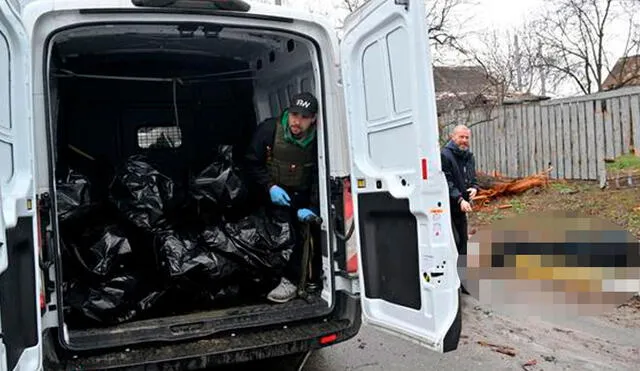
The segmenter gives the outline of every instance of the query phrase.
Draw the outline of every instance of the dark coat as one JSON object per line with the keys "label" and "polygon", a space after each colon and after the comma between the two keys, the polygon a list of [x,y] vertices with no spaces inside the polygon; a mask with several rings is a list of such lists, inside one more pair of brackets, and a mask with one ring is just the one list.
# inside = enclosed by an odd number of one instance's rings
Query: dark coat
{"label": "dark coat", "polygon": [[470,197],[467,188],[474,188],[479,189],[476,175],[475,158],[473,153],[469,150],[465,151],[461,150],[450,140],[441,150],[441,156],[442,168],[447,180],[449,190],[451,209],[452,215],[459,216],[464,214],[459,206],[462,200],[470,201]]}
{"label": "dark coat", "polygon": [[[253,134],[253,137],[245,155],[244,161],[245,165],[245,171],[251,186],[250,188],[258,193],[256,196],[263,201],[267,201],[269,190],[273,184],[272,175],[267,164],[267,156],[268,148],[273,148],[275,139],[276,127],[280,122],[281,116],[268,119],[261,123]],[[317,160],[316,162],[313,179],[308,191],[303,191],[295,192],[280,185],[289,195],[292,199],[292,206],[299,208],[309,208],[319,215],[319,197]]]}

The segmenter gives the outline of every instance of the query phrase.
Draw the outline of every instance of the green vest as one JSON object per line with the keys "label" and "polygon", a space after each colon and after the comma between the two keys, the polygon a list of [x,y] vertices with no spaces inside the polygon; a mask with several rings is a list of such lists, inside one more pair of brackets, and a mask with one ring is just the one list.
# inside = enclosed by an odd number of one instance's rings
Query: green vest
{"label": "green vest", "polygon": [[306,148],[302,148],[297,145],[286,141],[284,137],[284,129],[278,120],[276,123],[275,138],[273,147],[267,161],[273,183],[286,187],[294,191],[302,191],[309,190],[312,183],[314,167],[317,160],[317,152],[315,143]]}

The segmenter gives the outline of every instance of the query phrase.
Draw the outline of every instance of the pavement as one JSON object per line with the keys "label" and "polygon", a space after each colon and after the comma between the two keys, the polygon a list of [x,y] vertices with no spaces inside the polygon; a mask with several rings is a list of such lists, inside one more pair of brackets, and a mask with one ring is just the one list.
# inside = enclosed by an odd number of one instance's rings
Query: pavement
{"label": "pavement", "polygon": [[[494,312],[469,295],[463,297],[463,330],[459,348],[455,351],[443,354],[435,353],[411,342],[364,325],[358,335],[349,341],[316,351],[309,357],[303,371],[361,371],[396,370],[442,371],[463,370],[523,370],[527,371],[580,370],[638,370],[640,363],[640,312],[635,308],[622,308],[603,316],[562,319],[552,322],[533,319],[514,318]],[[298,370],[295,366],[282,360],[255,363],[233,370]]]}
{"label": "pavement", "polygon": [[463,324],[462,337],[458,350],[440,355],[410,342],[366,326],[351,341],[318,351],[309,358],[304,371],[330,371],[418,370],[422,371],[465,370],[590,370],[638,370],[640,363],[640,312],[634,307],[624,307],[600,316],[550,319],[518,318],[494,312],[471,296],[464,295],[463,300]]}

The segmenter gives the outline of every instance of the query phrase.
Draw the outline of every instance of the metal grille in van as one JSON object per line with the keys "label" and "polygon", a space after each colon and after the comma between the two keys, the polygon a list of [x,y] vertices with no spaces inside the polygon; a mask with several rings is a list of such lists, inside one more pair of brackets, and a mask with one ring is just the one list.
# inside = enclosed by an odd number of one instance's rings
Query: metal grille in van
{"label": "metal grille in van", "polygon": [[177,126],[173,126],[169,127],[143,127],[139,129],[137,133],[138,139],[138,147],[145,149],[179,148],[182,143],[182,134],[180,128]]}

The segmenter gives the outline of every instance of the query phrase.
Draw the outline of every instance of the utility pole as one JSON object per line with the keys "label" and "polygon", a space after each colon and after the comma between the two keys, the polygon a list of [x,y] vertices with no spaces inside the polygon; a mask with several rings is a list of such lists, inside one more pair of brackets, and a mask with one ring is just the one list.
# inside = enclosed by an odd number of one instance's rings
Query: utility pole
{"label": "utility pole", "polygon": [[[541,95],[544,96],[546,95],[546,67],[544,63],[540,63],[540,68],[541,88]],[[538,47],[538,55],[541,60],[542,52],[542,46],[541,42],[539,42]]]}
{"label": "utility pole", "polygon": [[522,74],[521,55],[519,45],[517,32],[514,36],[515,59],[516,68],[517,86],[517,90],[519,93],[522,89]]}

